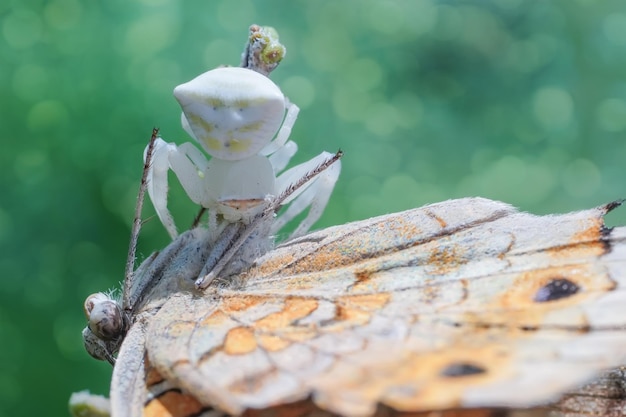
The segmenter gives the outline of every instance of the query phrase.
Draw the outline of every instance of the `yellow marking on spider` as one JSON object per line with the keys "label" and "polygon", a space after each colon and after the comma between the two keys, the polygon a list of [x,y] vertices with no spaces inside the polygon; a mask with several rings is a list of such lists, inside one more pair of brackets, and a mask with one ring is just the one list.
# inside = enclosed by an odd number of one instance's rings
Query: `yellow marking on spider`
{"label": "yellow marking on spider", "polygon": [[242,126],[237,130],[242,133],[255,132],[257,131],[263,126],[264,122],[262,121],[259,121],[251,123]]}
{"label": "yellow marking on spider", "polygon": [[208,137],[202,138],[202,140],[210,150],[222,150],[223,146],[222,142],[215,138],[210,136],[206,136]]}
{"label": "yellow marking on spider", "polygon": [[187,114],[188,121],[190,124],[199,127],[207,134],[214,130],[215,124],[211,122],[204,119],[201,115],[193,113]]}
{"label": "yellow marking on spider", "polygon": [[204,98],[206,104],[214,108],[217,108],[230,107],[228,104],[221,99],[213,97],[209,97],[211,98]]}
{"label": "yellow marking on spider", "polygon": [[251,103],[252,104],[250,100],[244,99],[237,99],[239,100],[234,100],[231,104],[232,107],[242,109],[250,107]]}
{"label": "yellow marking on spider", "polygon": [[252,144],[252,140],[248,139],[230,139],[227,143],[226,145],[230,151],[235,152],[243,152],[250,148]]}

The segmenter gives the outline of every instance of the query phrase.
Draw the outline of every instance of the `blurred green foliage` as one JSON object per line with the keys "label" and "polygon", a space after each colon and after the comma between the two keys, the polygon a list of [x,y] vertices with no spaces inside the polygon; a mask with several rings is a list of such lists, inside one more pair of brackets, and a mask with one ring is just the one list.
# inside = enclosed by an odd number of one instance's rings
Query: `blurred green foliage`
{"label": "blurred green foliage", "polygon": [[[301,147],[295,162],[301,162],[324,150],[344,149],[344,168],[331,203],[318,228],[455,197],[478,195],[503,200],[535,213],[582,209],[626,196],[626,7],[623,0],[572,0],[550,1],[493,0],[455,1],[413,0],[294,0],[290,1],[214,0],[110,0],[99,2],[75,0],[6,0],[0,6],[0,142],[0,416],[65,415],[70,392],[88,388],[98,393],[107,393],[111,368],[86,356],[79,333],[85,324],[80,305],[87,294],[116,286],[122,277],[130,225],[142,163],[142,152],[153,126],[159,126],[166,141],[188,141],[179,124],[179,110],[171,94],[173,87],[219,64],[237,65],[250,23],[275,26],[289,53],[272,77],[302,110],[292,136]],[[139,248],[144,256],[168,243],[166,233],[156,220],[144,227]],[[174,184],[171,207],[180,226],[194,217],[195,209]],[[611,222],[626,223],[626,209],[612,216]]]}

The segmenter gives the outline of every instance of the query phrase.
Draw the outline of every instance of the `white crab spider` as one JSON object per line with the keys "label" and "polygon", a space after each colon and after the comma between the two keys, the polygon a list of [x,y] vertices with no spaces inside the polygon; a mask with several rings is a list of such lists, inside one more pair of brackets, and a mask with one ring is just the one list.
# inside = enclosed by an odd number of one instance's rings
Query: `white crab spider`
{"label": "white crab spider", "polygon": [[[247,223],[264,209],[274,197],[279,195],[333,154],[326,152],[277,176],[285,167],[297,149],[297,145],[288,139],[299,110],[297,106],[289,101],[269,78],[250,69],[234,67],[225,67],[209,71],[175,88],[174,93],[182,108],[182,126],[212,158],[208,161],[200,150],[188,142],[178,146],[158,138],[155,144],[154,158],[148,173],[148,191],[158,216],[173,239],[178,235],[175,224],[167,208],[167,172],[172,169],[191,200],[209,210],[209,230],[219,233],[218,216],[225,221],[220,224],[238,222]],[[271,225],[271,235],[309,206],[309,212],[291,236],[303,234],[319,219],[327,203],[340,171],[340,163],[337,162],[289,196],[283,203],[292,205]]]}

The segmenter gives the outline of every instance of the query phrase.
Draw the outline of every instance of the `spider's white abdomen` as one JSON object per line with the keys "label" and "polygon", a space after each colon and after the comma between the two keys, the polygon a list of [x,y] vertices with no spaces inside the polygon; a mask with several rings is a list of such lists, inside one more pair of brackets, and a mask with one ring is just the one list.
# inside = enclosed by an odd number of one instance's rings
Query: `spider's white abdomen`
{"label": "spider's white abdomen", "polygon": [[268,78],[250,69],[234,67],[224,67],[209,71],[174,89],[174,94],[183,109],[183,125],[190,135],[194,137],[211,156],[225,160],[240,160],[256,154],[271,141],[282,124],[285,113],[285,99],[279,88]]}
{"label": "spider's white abdomen", "polygon": [[214,158],[209,161],[206,178],[207,189],[210,200],[214,201],[219,212],[229,221],[246,221],[254,216],[264,209],[268,197],[275,193],[275,177],[273,169],[269,159],[258,154],[244,160],[228,161]]}

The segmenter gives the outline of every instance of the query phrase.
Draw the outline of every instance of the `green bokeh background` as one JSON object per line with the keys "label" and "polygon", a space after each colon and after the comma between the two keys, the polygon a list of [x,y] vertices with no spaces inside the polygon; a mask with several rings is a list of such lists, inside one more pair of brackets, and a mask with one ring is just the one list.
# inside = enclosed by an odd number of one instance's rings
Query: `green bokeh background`
{"label": "green bokeh background", "polygon": [[[622,0],[521,1],[517,0],[432,1],[316,0],[266,1],[236,0],[106,0],[6,0],[0,6],[0,287],[0,416],[65,415],[70,392],[85,389],[106,394],[111,366],[92,360],[83,350],[80,332],[85,324],[80,305],[87,294],[116,286],[122,277],[143,149],[153,126],[159,126],[166,141],[188,141],[179,124],[179,110],[171,94],[173,87],[219,64],[237,65],[250,23],[276,26],[289,52],[272,78],[302,110],[291,137],[301,146],[295,162],[301,162],[324,150],[344,149],[343,172],[325,215],[318,228],[456,197],[477,195],[504,200],[530,212],[543,213],[581,209],[626,196],[626,6]],[[156,220],[143,228],[139,251],[144,256],[168,243],[167,234]],[[190,221],[196,210],[174,184],[171,207],[180,225]],[[626,209],[611,215],[610,223],[626,223]]]}

